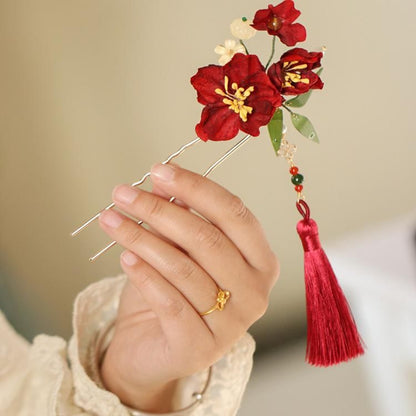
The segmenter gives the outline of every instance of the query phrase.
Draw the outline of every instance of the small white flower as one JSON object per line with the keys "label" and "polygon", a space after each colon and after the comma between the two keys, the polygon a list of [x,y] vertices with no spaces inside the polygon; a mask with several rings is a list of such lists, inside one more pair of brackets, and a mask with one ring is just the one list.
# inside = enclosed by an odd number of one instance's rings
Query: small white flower
{"label": "small white flower", "polygon": [[247,19],[248,18],[237,18],[239,19],[235,19],[230,25],[230,28],[232,35],[238,39],[245,40],[247,40],[253,37],[256,33],[256,29],[255,29],[249,25],[252,24],[252,21]]}
{"label": "small white flower", "polygon": [[229,40],[225,40],[224,45],[217,45],[214,50],[215,52],[216,53],[220,55],[219,62],[220,65],[224,65],[229,62],[236,53],[244,53],[245,55],[245,50],[242,44],[237,44],[235,40],[233,40],[227,39]]}

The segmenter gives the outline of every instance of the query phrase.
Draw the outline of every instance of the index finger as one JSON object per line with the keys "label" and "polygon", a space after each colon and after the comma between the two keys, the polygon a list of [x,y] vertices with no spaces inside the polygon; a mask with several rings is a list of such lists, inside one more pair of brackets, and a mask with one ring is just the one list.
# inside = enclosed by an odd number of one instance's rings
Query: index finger
{"label": "index finger", "polygon": [[207,178],[178,166],[155,164],[151,170],[151,179],[157,186],[167,193],[181,200],[223,231],[236,246],[249,264],[260,270],[268,269],[274,256],[266,238],[264,231],[257,219],[245,205],[241,199],[217,183]]}

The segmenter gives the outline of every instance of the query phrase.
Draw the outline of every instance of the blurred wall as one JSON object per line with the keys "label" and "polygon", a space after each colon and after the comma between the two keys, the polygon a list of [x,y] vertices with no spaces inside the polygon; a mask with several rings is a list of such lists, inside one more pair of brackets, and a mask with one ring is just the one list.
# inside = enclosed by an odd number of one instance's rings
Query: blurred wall
{"label": "blurred wall", "polygon": [[[114,1],[0,0],[0,181],[1,305],[14,325],[29,338],[40,331],[69,337],[72,303],[75,295],[89,283],[120,272],[118,246],[92,265],[87,259],[108,241],[96,224],[72,240],[69,233],[106,204],[115,184],[136,180],[155,162],[165,157],[194,136],[194,126],[199,119],[201,109],[189,80],[199,67],[218,62],[212,48],[229,36],[228,25],[236,17],[252,15],[268,3],[260,0],[162,1]],[[299,21],[307,27],[309,40],[300,46],[317,51],[324,44],[328,49],[323,62],[325,89],[315,93],[303,112],[313,121],[321,139],[320,146],[309,142],[291,129],[289,139],[300,146],[296,160],[306,177],[305,190],[325,243],[340,238],[349,232],[378,223],[411,210],[415,206],[414,185],[416,174],[415,163],[413,70],[416,65],[413,30],[416,7],[414,2],[386,0],[336,2],[296,0],[296,5],[303,12]],[[281,260],[282,270],[268,313],[252,330],[260,339],[271,333],[281,336],[304,324],[303,254],[295,229],[299,216],[296,210],[286,162],[275,157],[265,127],[260,137],[251,141],[213,174],[213,178],[241,197],[263,224],[272,245]],[[199,143],[178,161],[181,165],[200,172],[228,148],[230,143]],[[269,40],[263,32],[247,44],[264,59],[269,56]]]}

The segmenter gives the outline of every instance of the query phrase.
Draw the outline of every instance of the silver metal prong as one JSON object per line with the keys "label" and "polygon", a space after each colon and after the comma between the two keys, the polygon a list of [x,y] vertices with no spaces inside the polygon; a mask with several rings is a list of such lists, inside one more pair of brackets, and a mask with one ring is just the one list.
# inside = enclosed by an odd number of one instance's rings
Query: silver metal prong
{"label": "silver metal prong", "polygon": [[[111,203],[106,207],[88,220],[78,228],[70,234],[72,237],[75,236],[100,216],[101,212],[102,212],[115,206],[115,204]],[[173,159],[181,154],[187,148],[191,146],[201,140],[199,137],[198,137],[182,146],[175,152],[168,156],[168,158],[161,163],[164,164],[168,163]],[[150,172],[146,172],[140,180],[131,184],[131,186],[139,186],[150,176]]]}
{"label": "silver metal prong", "polygon": [[238,142],[231,148],[220,158],[211,165],[205,172],[202,176],[206,177],[207,176],[217,167],[229,157],[240,147],[249,140],[252,136],[250,135],[246,135],[245,137]]}
{"label": "silver metal prong", "polygon": [[[113,241],[110,243],[105,247],[93,256],[89,258],[90,263],[91,262],[94,262],[97,258],[103,254],[111,248],[116,245],[117,241]],[[143,223],[143,221],[141,220],[137,222],[138,225],[142,225]]]}
{"label": "silver metal prong", "polygon": [[89,261],[92,262],[96,260],[100,255],[104,253],[108,250],[115,245],[116,245],[116,241],[112,241],[110,244],[103,248],[103,249],[93,256],[89,258]]}
{"label": "silver metal prong", "polygon": [[[220,158],[216,161],[204,172],[203,177],[207,177],[210,173],[230,156],[234,152],[245,143],[253,136],[247,135],[237,143],[231,148]],[[113,241],[89,259],[92,262],[96,260],[100,255],[104,253],[116,244],[116,241]],[[169,200],[169,202],[173,202],[176,198],[173,195]],[[143,224],[142,219],[136,223],[139,225]]]}
{"label": "silver metal prong", "polygon": [[86,222],[81,226],[73,232],[72,231],[71,236],[75,236],[76,235],[89,225],[92,222],[99,217],[102,212],[115,206],[115,204],[113,203],[111,203],[101,211],[96,214],[96,215],[92,217]]}

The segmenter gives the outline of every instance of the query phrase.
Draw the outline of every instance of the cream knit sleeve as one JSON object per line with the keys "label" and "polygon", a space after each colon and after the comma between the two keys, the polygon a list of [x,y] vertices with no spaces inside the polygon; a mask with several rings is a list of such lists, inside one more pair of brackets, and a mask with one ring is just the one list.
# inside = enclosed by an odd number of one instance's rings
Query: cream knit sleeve
{"label": "cream knit sleeve", "polygon": [[[16,416],[53,415],[144,416],[150,414],[125,407],[116,395],[104,389],[99,376],[99,361],[111,338],[121,292],[127,278],[124,274],[114,278],[106,278],[92,284],[78,294],[74,303],[73,324],[73,335],[68,343],[60,337],[41,334],[35,337],[31,345],[11,328],[3,314],[0,311],[0,416]],[[229,416],[236,415],[252,368],[252,360],[255,344],[251,336],[247,332],[233,347],[230,351],[210,368],[181,380],[178,386],[174,401],[176,410],[168,415],[188,416]]]}

